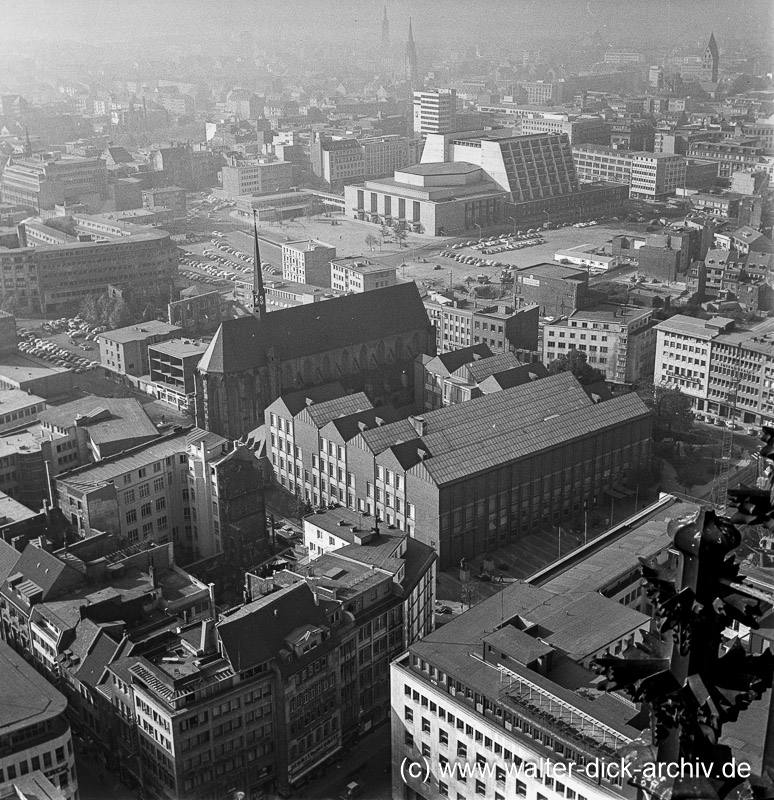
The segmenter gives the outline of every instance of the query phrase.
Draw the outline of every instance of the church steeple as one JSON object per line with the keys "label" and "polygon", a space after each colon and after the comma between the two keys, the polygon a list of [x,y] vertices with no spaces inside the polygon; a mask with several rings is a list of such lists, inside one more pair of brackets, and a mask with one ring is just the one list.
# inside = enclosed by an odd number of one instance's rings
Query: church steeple
{"label": "church steeple", "polygon": [[253,209],[254,223],[254,265],[253,276],[252,311],[254,315],[258,320],[262,320],[266,313],[266,297],[265,288],[263,283],[257,229],[257,212]]}
{"label": "church steeple", "polygon": [[416,85],[418,81],[417,57],[416,48],[413,36],[412,21],[410,16],[409,21],[408,39],[406,46],[405,64],[406,70],[406,76],[412,87]]}
{"label": "church steeple", "polygon": [[714,32],[712,32],[703,56],[703,69],[705,73],[705,79],[714,83],[718,83],[719,49],[714,36]]}
{"label": "church steeple", "polygon": [[381,46],[385,54],[388,49],[390,44],[389,23],[387,13],[387,7],[385,3],[383,14],[383,17],[381,25]]}
{"label": "church steeple", "polygon": [[30,157],[33,155],[33,151],[28,129],[25,125],[25,143],[23,151],[23,157]]}

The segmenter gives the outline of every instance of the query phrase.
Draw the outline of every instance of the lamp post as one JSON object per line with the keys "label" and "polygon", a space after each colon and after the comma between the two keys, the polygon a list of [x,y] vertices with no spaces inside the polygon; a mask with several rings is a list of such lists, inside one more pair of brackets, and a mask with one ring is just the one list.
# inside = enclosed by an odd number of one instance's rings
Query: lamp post
{"label": "lamp post", "polygon": [[483,238],[482,233],[482,228],[480,224],[475,222],[473,223],[476,228],[478,228],[479,233],[479,237],[480,239]]}
{"label": "lamp post", "polygon": [[506,218],[513,223],[513,235],[517,234],[516,233],[516,223],[517,225],[515,218],[511,217]]}
{"label": "lamp post", "polygon": [[544,209],[543,212],[546,216],[548,225],[550,225],[550,215],[549,211]]}

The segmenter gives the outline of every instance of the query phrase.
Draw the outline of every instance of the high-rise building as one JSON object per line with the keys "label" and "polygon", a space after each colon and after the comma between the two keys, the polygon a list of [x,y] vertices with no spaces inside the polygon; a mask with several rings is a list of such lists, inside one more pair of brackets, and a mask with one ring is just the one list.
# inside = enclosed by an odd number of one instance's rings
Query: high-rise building
{"label": "high-rise building", "polygon": [[456,89],[439,88],[427,90],[415,91],[413,97],[413,126],[414,134],[423,138],[429,134],[442,134],[449,133],[455,130],[455,121],[457,105]]}
{"label": "high-rise building", "polygon": [[316,240],[303,240],[282,243],[282,272],[284,280],[311,285],[329,288],[331,284],[331,262],[336,256],[336,248]]}

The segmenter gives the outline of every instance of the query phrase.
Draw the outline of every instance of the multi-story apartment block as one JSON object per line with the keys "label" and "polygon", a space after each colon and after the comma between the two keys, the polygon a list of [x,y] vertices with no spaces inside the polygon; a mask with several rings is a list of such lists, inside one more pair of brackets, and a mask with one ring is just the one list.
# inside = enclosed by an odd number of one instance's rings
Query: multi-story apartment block
{"label": "multi-story apartment block", "polygon": [[[13,788],[17,779],[28,780],[40,773],[58,789],[65,800],[78,800],[79,794],[71,730],[66,715],[67,699],[52,686],[28,663],[4,642],[0,642],[0,671],[5,699],[0,721],[0,795],[6,796],[9,789],[13,798],[19,796]],[[39,796],[37,791],[32,796]]]}
{"label": "multi-story apartment block", "polygon": [[730,178],[734,172],[741,170],[764,169],[771,175],[774,168],[774,157],[767,155],[766,147],[761,145],[757,138],[746,138],[742,139],[728,139],[721,141],[693,141],[689,147],[689,155],[718,162],[718,175],[722,178]]}
{"label": "multi-story apartment block", "polygon": [[[592,504],[648,455],[651,435],[651,414],[637,396],[631,393],[595,405],[571,373],[562,373],[393,423],[359,420],[358,400],[354,399],[352,411],[342,410],[336,425],[345,426],[349,414],[356,423],[354,436],[340,445],[323,434],[322,428],[307,446],[296,436],[290,446],[305,490],[314,504],[324,503],[321,487],[311,481],[316,467],[327,482],[332,474],[337,502],[373,515],[437,548],[442,568],[542,529],[543,525],[580,513],[584,503]],[[298,416],[285,416],[279,407],[267,409],[267,429],[272,432],[294,428]],[[482,515],[474,518],[465,511],[480,501]],[[591,461],[582,454],[596,453]],[[314,402],[300,414],[315,408]]]}
{"label": "multi-story apartment block", "polygon": [[769,311],[774,303],[774,292],[768,281],[768,277],[774,264],[774,255],[761,253],[751,253],[742,255],[733,250],[711,249],[703,262],[694,262],[687,276],[687,287],[693,293],[698,293],[701,297],[735,301],[747,312],[754,314]]}
{"label": "multi-story apartment block", "polygon": [[191,433],[176,433],[101,462],[68,472],[56,478],[57,503],[80,537],[87,538],[103,531],[121,534],[132,544],[149,540],[155,543],[173,542],[180,561],[186,563],[223,554],[232,559],[252,550],[257,557],[266,547],[262,481],[257,462],[244,445],[231,446],[226,439],[195,428]]}
{"label": "multi-story apartment block", "polygon": [[547,364],[575,349],[585,354],[589,364],[603,372],[606,381],[623,386],[630,386],[638,380],[651,376],[654,371],[656,339],[652,310],[633,307],[603,306],[576,311],[566,318],[545,325],[543,331],[543,361]]}
{"label": "multi-story apartment block", "polygon": [[148,540],[158,544],[173,541],[185,547],[185,526],[191,526],[191,511],[188,502],[186,436],[176,433],[123,454],[64,473],[55,479],[58,506],[70,521],[79,537],[86,538],[100,532],[121,533],[131,544]]}
{"label": "multi-story apartment block", "polygon": [[55,156],[50,153],[39,156],[11,157],[0,175],[0,197],[3,203],[25,206],[39,213],[43,210],[53,210],[56,204],[77,201],[98,205],[107,198],[107,171],[105,161],[99,158],[87,158],[75,156]]}
{"label": "multi-story apartment block", "polygon": [[346,292],[359,293],[397,284],[396,267],[370,261],[361,255],[343,258],[335,258],[330,261],[330,286],[335,290]]}
{"label": "multi-story apartment block", "polygon": [[[342,698],[342,723],[345,744],[389,718],[388,670],[390,661],[407,647],[433,630],[435,615],[435,564],[437,556],[433,549],[404,533],[381,526],[378,521],[344,508],[337,508],[307,516],[304,523],[304,541],[310,557],[310,563],[274,573],[272,580],[275,585],[281,586],[305,581],[320,598],[340,602],[342,609],[354,616],[355,628],[350,635],[342,636],[342,652],[352,652],[350,648],[356,637],[357,662],[343,659],[345,692]],[[252,598],[257,590],[265,590],[266,580],[247,573],[247,595]]]}
{"label": "multi-story apartment block", "polygon": [[630,184],[632,162],[630,152],[622,151],[596,145],[573,145],[573,155],[575,166],[579,180],[591,182],[601,180]]}
{"label": "multi-story apartment block", "polygon": [[148,345],[149,377],[154,394],[158,399],[175,407],[181,412],[192,411],[195,398],[195,374],[196,366],[206,350],[207,346],[205,342],[183,339],[169,339],[171,340]]}
{"label": "multi-story apartment block", "polygon": [[137,325],[129,326],[100,334],[98,338],[100,349],[100,363],[108,372],[123,375],[140,376],[149,374],[148,346],[154,344],[172,339],[180,334],[181,328],[156,320],[151,320]]}
{"label": "multi-story apartment block", "polygon": [[423,138],[432,133],[442,134],[451,132],[455,130],[455,120],[457,108],[456,89],[441,89],[414,92],[413,107],[413,128],[415,136]]}
{"label": "multi-story apartment block", "polygon": [[657,325],[657,354],[654,380],[656,384],[676,387],[691,398],[697,417],[703,420],[739,423],[758,426],[771,423],[774,418],[774,344],[768,334],[758,335],[753,331],[733,332],[733,320],[718,317],[706,321],[678,315]]}
{"label": "multi-story apartment block", "polygon": [[288,281],[327,288],[331,288],[331,262],[336,256],[336,247],[314,240],[303,240],[282,243],[282,263],[283,279]]}
{"label": "multi-story apartment block", "polygon": [[653,151],[655,135],[653,126],[649,121],[641,120],[626,119],[624,120],[616,120],[610,123],[610,146],[614,149],[633,151]]}
{"label": "multi-story apartment block", "polygon": [[245,195],[259,195],[280,193],[289,191],[293,183],[293,165],[289,162],[266,158],[248,161],[242,161],[232,158],[229,163],[223,166],[221,171],[223,193],[229,197],[233,197]]}
{"label": "multi-story apartment block", "polygon": [[489,346],[494,353],[515,350],[535,350],[537,346],[538,309],[531,305],[516,309],[503,303],[493,304],[482,301],[472,301],[454,296],[448,297],[444,292],[427,295],[424,301],[428,316],[435,328],[438,354],[481,343]]}

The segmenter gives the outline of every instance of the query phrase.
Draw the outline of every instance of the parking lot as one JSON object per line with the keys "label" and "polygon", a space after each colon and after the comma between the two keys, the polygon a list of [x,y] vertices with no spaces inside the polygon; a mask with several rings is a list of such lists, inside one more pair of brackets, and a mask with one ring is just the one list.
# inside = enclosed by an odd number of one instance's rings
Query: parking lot
{"label": "parking lot", "polygon": [[78,317],[71,319],[63,319],[39,323],[34,327],[17,326],[18,348],[22,353],[37,358],[54,366],[71,369],[77,374],[93,371],[99,366],[99,348],[96,338],[97,334],[107,329],[103,327],[90,325]]}

